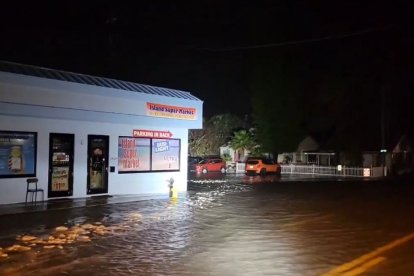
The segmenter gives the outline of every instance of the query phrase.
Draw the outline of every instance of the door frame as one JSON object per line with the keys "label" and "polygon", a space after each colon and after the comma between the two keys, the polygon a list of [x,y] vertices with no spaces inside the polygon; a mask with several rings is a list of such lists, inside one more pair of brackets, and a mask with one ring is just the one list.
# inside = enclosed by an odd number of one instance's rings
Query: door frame
{"label": "door frame", "polygon": [[[73,195],[73,186],[74,178],[73,180],[74,159],[75,135],[68,133],[49,133],[49,158],[48,181],[48,198],[61,197],[68,197]],[[68,178],[68,191],[52,191],[52,183],[53,161],[53,137],[61,137],[69,140],[69,153],[69,159],[68,163],[69,167]]]}
{"label": "door frame", "polygon": [[[109,177],[108,176],[109,169],[108,171],[109,165],[109,142],[110,136],[108,135],[88,135],[87,140],[87,182],[86,191],[88,195],[99,194],[107,194],[108,192],[108,185],[109,187],[108,181]],[[90,165],[91,167],[90,159],[92,154],[91,141],[94,139],[102,139],[104,140],[104,144],[105,150],[103,156],[104,154],[104,173],[103,177],[105,185],[102,189],[91,189],[90,186]]]}

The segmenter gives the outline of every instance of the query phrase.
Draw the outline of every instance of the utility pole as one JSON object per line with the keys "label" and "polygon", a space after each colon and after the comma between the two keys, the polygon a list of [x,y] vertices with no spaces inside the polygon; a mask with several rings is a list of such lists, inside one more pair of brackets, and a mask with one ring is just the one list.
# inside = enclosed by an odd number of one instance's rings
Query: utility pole
{"label": "utility pole", "polygon": [[383,85],[380,92],[382,94],[380,95],[381,99],[381,126],[381,147],[380,151],[381,165],[383,168],[383,176],[387,176],[386,159],[387,150],[386,147],[386,124],[385,120],[386,116],[385,111],[386,113],[385,106],[385,89],[386,89]]}
{"label": "utility pole", "polygon": [[385,140],[385,102],[385,89],[383,86],[381,89],[381,150],[384,150],[386,145]]}

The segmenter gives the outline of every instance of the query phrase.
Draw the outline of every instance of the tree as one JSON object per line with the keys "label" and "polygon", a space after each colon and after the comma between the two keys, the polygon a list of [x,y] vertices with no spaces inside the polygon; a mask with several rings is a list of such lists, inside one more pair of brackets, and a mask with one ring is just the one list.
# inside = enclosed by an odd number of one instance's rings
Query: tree
{"label": "tree", "polygon": [[209,119],[205,119],[203,123],[203,129],[199,130],[189,130],[189,151],[192,156],[199,155],[197,156],[205,155],[218,155],[220,146],[224,145],[230,138],[233,131],[239,128],[243,125],[243,121],[237,116],[232,114],[227,113],[213,116]]}
{"label": "tree", "polygon": [[207,148],[206,137],[205,133],[205,129],[192,129],[194,130],[189,130],[189,154],[192,156],[199,156],[203,155],[208,151]]}
{"label": "tree", "polygon": [[240,155],[245,155],[246,150],[250,152],[253,151],[257,144],[256,143],[252,132],[243,129],[243,130],[236,131],[233,136],[229,142],[229,144],[237,153],[238,158],[240,158]]}
{"label": "tree", "polygon": [[262,145],[262,150],[266,152],[273,153],[295,150],[299,142],[305,136],[304,123],[305,114],[302,83],[304,83],[300,76],[301,72],[297,72],[284,63],[283,65],[283,60],[273,60],[263,61],[257,64],[253,73],[250,86],[252,97],[253,118],[257,133],[258,142]]}

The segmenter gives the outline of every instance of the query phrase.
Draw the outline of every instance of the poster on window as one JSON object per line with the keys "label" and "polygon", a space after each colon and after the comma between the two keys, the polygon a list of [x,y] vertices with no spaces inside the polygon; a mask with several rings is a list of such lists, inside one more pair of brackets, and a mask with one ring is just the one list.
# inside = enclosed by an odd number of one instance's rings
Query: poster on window
{"label": "poster on window", "polygon": [[0,178],[15,177],[26,177],[35,176],[36,170],[36,142],[37,134],[30,132],[22,132],[0,131]]}
{"label": "poster on window", "polygon": [[67,166],[65,166],[59,167],[55,166],[54,168],[53,166],[52,177],[52,191],[68,191],[69,189],[69,169],[71,169]]}
{"label": "poster on window", "polygon": [[152,171],[178,171],[180,168],[180,139],[152,139]]}
{"label": "poster on window", "polygon": [[135,172],[141,172],[150,170],[150,152],[151,148],[150,139],[146,138],[123,137],[119,137],[118,144],[118,173]]}

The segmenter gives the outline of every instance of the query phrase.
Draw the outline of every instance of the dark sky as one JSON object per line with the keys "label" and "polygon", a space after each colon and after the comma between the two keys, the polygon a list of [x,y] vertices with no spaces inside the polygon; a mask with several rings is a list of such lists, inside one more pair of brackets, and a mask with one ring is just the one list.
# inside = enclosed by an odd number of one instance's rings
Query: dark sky
{"label": "dark sky", "polygon": [[201,1],[73,1],[11,1],[0,8],[0,59],[101,76],[185,90],[189,91],[205,101],[204,112],[208,116],[218,113],[231,112],[241,115],[249,114],[251,110],[249,81],[252,68],[260,60],[282,60],[286,64],[302,69],[303,82],[313,87],[303,93],[311,93],[319,84],[315,84],[315,77],[334,71],[343,74],[358,69],[369,75],[373,72],[378,75],[390,73],[378,67],[391,67],[398,82],[402,82],[404,92],[412,88],[413,70],[413,50],[412,10],[410,6],[391,1]]}

